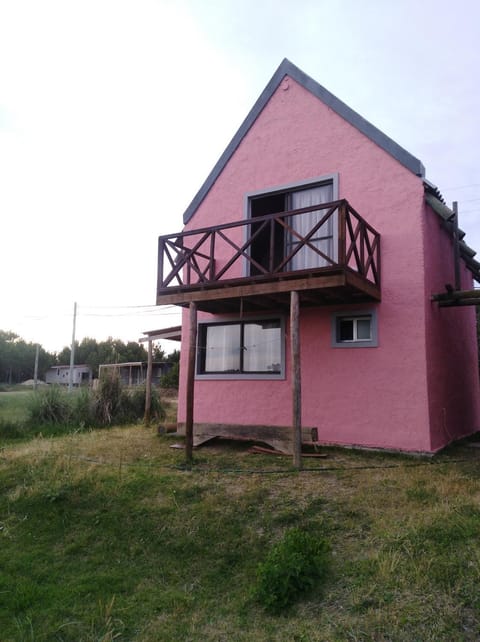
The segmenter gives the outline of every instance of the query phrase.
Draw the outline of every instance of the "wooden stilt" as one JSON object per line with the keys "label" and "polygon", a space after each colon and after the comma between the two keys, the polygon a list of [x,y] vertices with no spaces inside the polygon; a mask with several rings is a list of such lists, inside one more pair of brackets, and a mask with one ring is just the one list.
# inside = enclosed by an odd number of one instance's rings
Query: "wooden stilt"
{"label": "wooden stilt", "polygon": [[301,451],[301,379],[300,356],[299,310],[299,295],[298,291],[292,291],[290,298],[290,333],[291,355],[292,404],[293,411],[292,415],[293,445],[293,466],[298,469],[302,468]]}
{"label": "wooden stilt", "polygon": [[152,340],[148,340],[148,352],[146,384],[146,388],[145,409],[144,421],[145,425],[149,425],[151,418],[151,398],[152,376]]}
{"label": "wooden stilt", "polygon": [[195,302],[191,302],[189,306],[189,334],[188,353],[187,374],[186,397],[186,407],[185,444],[186,458],[187,462],[191,462],[193,457],[193,443],[194,399],[195,363],[196,350],[197,328],[197,307]]}

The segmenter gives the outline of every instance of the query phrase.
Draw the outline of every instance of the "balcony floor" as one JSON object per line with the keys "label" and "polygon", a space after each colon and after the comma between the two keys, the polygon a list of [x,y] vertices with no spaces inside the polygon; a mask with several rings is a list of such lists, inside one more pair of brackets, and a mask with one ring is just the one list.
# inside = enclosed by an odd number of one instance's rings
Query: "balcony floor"
{"label": "balcony floor", "polygon": [[196,302],[198,310],[213,313],[238,312],[241,306],[243,311],[261,311],[284,308],[288,309],[290,302],[290,291],[299,291],[301,306],[319,306],[380,301],[380,288],[350,269],[337,266],[312,270],[305,270],[279,274],[275,277],[249,277],[198,284],[164,288],[158,292],[157,305],[176,305],[186,307],[192,302]]}

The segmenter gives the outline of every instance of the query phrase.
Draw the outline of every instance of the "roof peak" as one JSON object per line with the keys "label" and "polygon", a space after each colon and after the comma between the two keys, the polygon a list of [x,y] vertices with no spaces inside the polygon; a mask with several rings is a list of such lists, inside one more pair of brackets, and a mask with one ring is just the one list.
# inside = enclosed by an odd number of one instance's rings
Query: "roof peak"
{"label": "roof peak", "polygon": [[286,74],[302,86],[394,158],[413,173],[421,178],[425,177],[425,168],[419,160],[339,99],[286,58],[284,58],[243,122],[198,192],[184,213],[183,220],[185,224],[189,221],[206,196],[223,169],[278,87]]}

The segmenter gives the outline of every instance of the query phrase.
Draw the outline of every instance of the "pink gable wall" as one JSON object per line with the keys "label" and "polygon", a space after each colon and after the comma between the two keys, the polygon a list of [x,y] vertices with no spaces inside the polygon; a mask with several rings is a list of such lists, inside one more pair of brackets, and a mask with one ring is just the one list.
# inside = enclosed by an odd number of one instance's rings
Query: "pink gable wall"
{"label": "pink gable wall", "polygon": [[[442,440],[430,434],[429,418],[443,391],[432,391],[429,405],[427,381],[432,380],[434,366],[427,368],[427,348],[431,353],[433,344],[426,344],[425,327],[433,313],[425,304],[424,253],[425,228],[422,181],[288,76],[283,81],[249,131],[186,227],[190,229],[243,219],[245,193],[339,172],[339,198],[345,198],[381,234],[382,286],[382,303],[375,306],[378,312],[379,343],[377,348],[331,348],[331,308],[301,309],[302,418],[304,426],[318,426],[320,440],[328,443],[351,444],[429,452]],[[284,381],[197,380],[195,386],[195,423],[290,425],[291,420],[288,327],[287,322],[286,377]],[[179,421],[184,421],[185,382],[183,378],[180,385]],[[181,369],[186,372],[186,350],[182,350]],[[184,315],[184,337],[189,322]]]}

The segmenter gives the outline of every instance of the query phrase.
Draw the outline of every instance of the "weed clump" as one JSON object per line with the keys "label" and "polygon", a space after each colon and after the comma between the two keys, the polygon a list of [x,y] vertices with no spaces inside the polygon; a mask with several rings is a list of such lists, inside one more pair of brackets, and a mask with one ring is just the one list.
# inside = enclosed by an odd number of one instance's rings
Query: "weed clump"
{"label": "weed clump", "polygon": [[271,549],[263,563],[259,564],[257,571],[257,580],[254,590],[254,598],[270,613],[277,614],[291,606],[301,595],[307,593],[327,576],[330,548],[325,538],[315,537],[295,527],[287,532],[282,540]]}
{"label": "weed clump", "polygon": [[[99,428],[136,422],[143,418],[145,410],[145,387],[126,389],[117,375],[102,377],[96,390],[84,388],[70,393],[57,386],[50,386],[31,396],[28,403],[28,418],[24,426],[17,426],[15,433],[10,426],[5,426],[3,432],[15,437],[47,428],[55,433],[67,432],[71,429]],[[156,391],[152,389],[151,404],[151,415],[160,420],[164,418],[165,412]]]}
{"label": "weed clump", "polygon": [[[121,424],[134,423],[143,417],[145,410],[145,403],[146,393],[145,386],[141,386],[130,389],[123,387],[117,374],[103,377],[100,381],[99,387],[95,395],[95,413],[97,426],[107,426],[113,424]],[[151,415],[158,419],[163,419],[165,413],[156,391],[152,388],[151,401]]]}
{"label": "weed clump", "polygon": [[31,423],[44,425],[47,424],[68,424],[72,416],[72,407],[64,391],[57,386],[51,386],[32,396],[29,401],[29,418]]}

